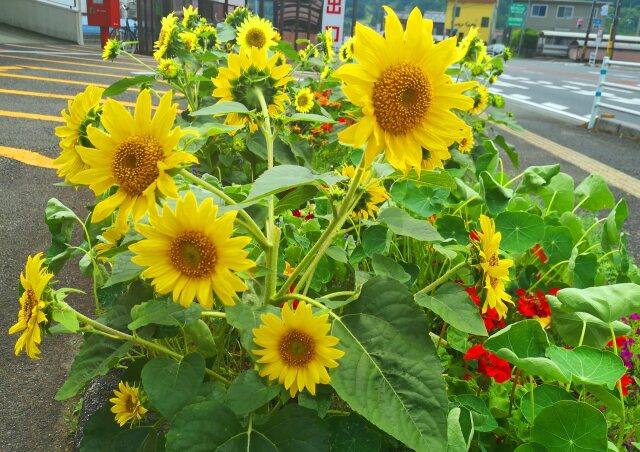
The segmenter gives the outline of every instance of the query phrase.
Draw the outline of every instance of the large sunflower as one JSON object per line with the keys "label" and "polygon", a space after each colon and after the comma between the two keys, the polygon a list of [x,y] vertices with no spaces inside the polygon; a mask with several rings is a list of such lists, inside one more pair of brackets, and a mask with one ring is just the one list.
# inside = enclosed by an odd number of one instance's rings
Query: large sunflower
{"label": "large sunflower", "polygon": [[28,257],[24,272],[20,276],[20,282],[24,291],[20,299],[21,308],[18,314],[18,322],[9,328],[9,334],[13,334],[21,331],[23,332],[16,342],[14,351],[16,356],[24,349],[29,358],[37,359],[40,352],[38,346],[41,341],[41,334],[40,323],[47,323],[47,317],[43,311],[46,305],[43,299],[43,294],[47,286],[53,275],[47,271],[46,267],[43,267],[45,261],[41,252],[36,255]]}
{"label": "large sunflower", "polygon": [[423,20],[420,12],[416,7],[408,17],[406,32],[393,11],[385,6],[387,13],[384,37],[359,22],[356,26],[354,56],[358,63],[342,65],[334,74],[345,82],[343,91],[351,102],[362,108],[363,116],[358,122],[340,133],[339,137],[342,142],[356,146],[366,145],[365,164],[369,165],[383,149],[388,161],[396,168],[406,173],[413,167],[420,171],[423,149],[448,155],[448,147],[460,137],[460,131],[467,126],[451,109],[469,110],[473,105],[473,99],[462,94],[474,86],[476,82],[453,83],[452,79],[444,71],[457,60],[456,38],[452,37],[437,44],[433,43],[431,22]]}
{"label": "large sunflower", "polygon": [[486,275],[496,279],[509,281],[509,269],[513,264],[513,260],[509,259],[499,259],[499,250],[501,239],[501,232],[496,232],[494,220],[484,215],[480,215],[480,223],[482,231],[478,233],[480,240],[479,254],[482,260],[480,264],[485,274]]}
{"label": "large sunflower", "polygon": [[101,195],[115,185],[117,189],[113,194],[96,205],[92,217],[92,222],[99,222],[119,208],[117,224],[124,224],[130,213],[133,213],[134,221],[138,221],[148,210],[155,209],[156,195],[162,195],[174,198],[178,197],[175,182],[167,172],[179,165],[190,162],[197,163],[197,159],[190,154],[173,150],[182,135],[180,127],[172,128],[175,119],[177,104],[172,104],[172,97],[170,92],[163,96],[154,115],[151,119],[151,95],[147,89],[139,93],[133,117],[120,103],[110,99],[104,104],[101,122],[106,132],[91,126],[86,130],[89,138],[96,149],[77,146],[81,158],[91,167],[77,174],[75,181],[89,186],[97,195]]}
{"label": "large sunflower", "polygon": [[243,249],[251,240],[247,237],[231,237],[237,212],[233,210],[217,217],[218,207],[213,204],[212,198],[207,198],[198,206],[194,193],[190,192],[183,198],[178,199],[175,210],[171,210],[166,203],[163,207],[161,215],[151,211],[149,225],[139,224],[135,227],[144,239],[130,246],[130,250],[137,254],[131,260],[146,268],[141,275],[153,279],[152,283],[157,291],[162,294],[172,292],[173,299],[187,308],[196,297],[201,305],[209,310],[213,305],[213,292],[226,305],[235,305],[233,298],[236,293],[248,289],[243,281],[233,272],[246,270],[255,266],[254,262],[246,258],[248,253]]}
{"label": "large sunflower", "polygon": [[148,410],[141,404],[139,390],[136,386],[131,386],[126,382],[120,381],[118,387],[119,390],[113,390],[115,397],[108,400],[113,404],[110,411],[115,414],[115,419],[119,426],[121,427],[130,422],[132,425],[141,419]]}
{"label": "large sunflower", "polygon": [[238,27],[236,41],[241,47],[247,51],[249,51],[253,48],[260,50],[265,50],[276,44],[276,33],[271,22],[258,16],[252,16],[245,19],[242,24]]}
{"label": "large sunflower", "polygon": [[[377,179],[369,179],[368,170],[363,175],[363,180],[369,180],[365,189],[353,210],[351,215],[354,220],[374,218],[380,212],[379,205],[386,201],[389,197],[387,192]],[[347,177],[351,180],[355,177],[355,167],[351,165],[346,165],[342,167],[341,175]]]}
{"label": "large sunflower", "polygon": [[335,360],[344,356],[344,352],[334,347],[340,341],[336,337],[327,335],[331,326],[328,320],[328,314],[314,316],[310,305],[301,300],[296,310],[292,310],[287,302],[283,307],[281,317],[271,313],[262,315],[260,328],[253,329],[254,343],[263,348],[252,352],[260,357],[257,362],[264,365],[259,372],[261,376],[267,376],[271,380],[277,379],[290,392],[291,398],[306,387],[313,396],[316,391],[316,384],[327,384],[331,381],[326,369],[339,366]]}
{"label": "large sunflower", "polygon": [[76,150],[76,146],[82,142],[86,137],[86,130],[88,125],[93,125],[98,121],[101,110],[100,107],[100,102],[104,89],[89,84],[85,91],[76,95],[74,99],[68,102],[68,112],[62,109],[61,114],[67,124],[55,128],[55,135],[60,138],[60,146],[62,150],[59,156],[54,161],[54,165],[58,166],[57,175],[70,182],[77,173],[87,168],[87,167]]}
{"label": "large sunflower", "polygon": [[[292,67],[286,63],[278,65],[279,55],[275,54],[267,60],[267,51],[253,48],[248,52],[241,48],[240,54],[228,54],[228,68],[220,68],[217,78],[212,79],[216,89],[212,92],[214,96],[219,98],[218,103],[222,102],[233,101],[244,104],[249,110],[261,111],[260,100],[256,94],[256,90],[263,92],[270,116],[274,116],[284,111],[284,103],[289,100],[285,90],[286,85],[294,79],[289,76]],[[249,123],[255,128],[251,123],[248,115],[237,113],[230,113],[224,123],[232,125],[242,125]]]}

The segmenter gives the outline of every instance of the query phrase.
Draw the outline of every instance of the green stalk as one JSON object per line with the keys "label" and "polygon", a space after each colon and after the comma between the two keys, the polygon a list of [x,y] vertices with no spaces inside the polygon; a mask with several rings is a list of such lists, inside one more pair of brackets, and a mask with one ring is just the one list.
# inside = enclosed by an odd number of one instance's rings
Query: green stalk
{"label": "green stalk", "polygon": [[421,294],[427,293],[435,289],[448,280],[450,276],[457,272],[458,270],[467,265],[467,261],[463,261],[450,269],[444,274],[430,284],[425,287],[416,293]]}
{"label": "green stalk", "polygon": [[530,406],[531,414],[531,421],[533,424],[535,417],[535,412],[534,395],[534,391],[533,393],[534,388],[534,384],[533,377],[531,376],[529,377],[530,383],[530,402],[531,408]]}
{"label": "green stalk", "polygon": [[556,264],[550,269],[539,279],[532,285],[529,289],[530,292],[538,286],[538,284],[542,282],[549,275],[553,272],[560,266],[568,263],[570,261],[566,260],[562,260],[564,261],[559,262]]}
{"label": "green stalk", "polygon": [[319,302],[305,295],[293,292],[293,293],[286,294],[279,298],[279,300],[301,300],[314,306],[320,309],[328,310],[329,315],[335,319],[340,320],[340,317],[336,314],[330,309],[326,306]]}
{"label": "green stalk", "polygon": [[89,233],[84,223],[80,219],[79,217],[75,216],[75,218],[82,228],[89,248],[87,252],[91,260],[92,264],[92,286],[95,309],[96,315],[100,315],[100,307],[98,294],[97,290],[98,290],[97,278],[98,264],[94,257],[92,253],[92,247]]}

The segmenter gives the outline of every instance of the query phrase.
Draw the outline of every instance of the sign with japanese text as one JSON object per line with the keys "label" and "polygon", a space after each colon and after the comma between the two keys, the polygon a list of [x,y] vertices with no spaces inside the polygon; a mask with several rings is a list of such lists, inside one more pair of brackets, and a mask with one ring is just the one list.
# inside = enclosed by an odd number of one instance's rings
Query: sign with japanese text
{"label": "sign with japanese text", "polygon": [[346,0],[324,0],[322,22],[322,30],[331,30],[333,35],[334,42],[339,43],[344,39],[344,19],[346,3]]}

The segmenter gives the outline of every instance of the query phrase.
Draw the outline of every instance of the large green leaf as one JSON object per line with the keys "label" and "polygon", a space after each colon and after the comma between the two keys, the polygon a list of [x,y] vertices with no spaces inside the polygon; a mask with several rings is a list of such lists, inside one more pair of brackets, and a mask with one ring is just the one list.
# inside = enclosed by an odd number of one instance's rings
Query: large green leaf
{"label": "large green leaf", "polygon": [[281,311],[276,307],[271,305],[258,308],[244,303],[237,303],[236,305],[224,307],[227,315],[226,321],[240,332],[240,340],[243,347],[249,352],[256,347],[253,341],[253,335],[252,330],[260,325],[260,316],[269,312],[279,315]]}
{"label": "large green leaf", "polygon": [[415,299],[416,303],[432,311],[453,327],[460,331],[480,336],[488,336],[487,332],[478,308],[470,298],[468,294],[463,287],[457,284],[449,283],[442,286],[431,296],[424,294],[416,294]]}
{"label": "large green leaf", "polygon": [[594,212],[603,209],[608,209],[614,207],[615,200],[613,195],[602,176],[595,174],[591,174],[581,182],[575,190],[576,202],[584,209]]}
{"label": "large green leaf", "polygon": [[430,242],[439,241],[443,241],[442,237],[428,221],[415,219],[402,209],[395,207],[390,207],[381,211],[378,217],[378,221],[385,224],[397,235],[410,237],[420,241],[426,241]]}
{"label": "large green leaf", "polygon": [[412,294],[400,283],[389,278],[375,277],[365,283],[359,299],[347,306],[341,318],[333,322],[332,334],[340,339],[339,347],[346,352],[339,365],[332,373],[332,384],[338,395],[356,411],[380,428],[412,448],[418,450],[442,450],[446,448],[447,431],[446,427],[447,401],[441,366],[433,344],[426,336],[427,326],[425,314],[414,304]]}
{"label": "large green leaf", "polygon": [[502,233],[501,249],[511,252],[525,252],[536,244],[541,242],[544,236],[544,220],[539,216],[524,212],[511,212],[507,211],[499,214],[495,219],[496,229]]}
{"label": "large green leaf", "polygon": [[198,393],[202,384],[205,370],[205,364],[203,356],[198,353],[190,353],[179,362],[169,358],[155,358],[149,361],[144,367],[141,374],[143,388],[151,403],[163,416],[170,419],[193,399]]}
{"label": "large green leaf", "polygon": [[68,246],[70,242],[76,220],[76,214],[55,197],[48,200],[45,210],[45,220],[52,237],[52,242],[45,254],[47,267],[50,272],[57,273],[72,255],[71,251]]}
{"label": "large green leaf", "polygon": [[151,427],[124,428],[120,428],[114,420],[114,415],[110,410],[111,404],[107,404],[101,408],[90,416],[82,430],[79,452],[109,451],[136,452],[143,449],[139,449],[144,441],[151,436],[155,436],[155,433]]}
{"label": "large green leaf", "polygon": [[541,410],[561,400],[574,400],[571,394],[565,390],[557,386],[544,384],[536,386],[533,390],[534,408],[534,416],[532,419],[531,406],[531,394],[529,393],[522,396],[520,404],[520,409],[523,416],[529,423],[533,423],[534,418],[539,414]]}
{"label": "large green leaf", "polygon": [[555,211],[560,213],[571,212],[574,206],[574,178],[565,173],[559,173],[551,179],[550,183],[536,192],[543,200],[548,211],[551,212]]}
{"label": "large green leaf", "polygon": [[570,350],[560,347],[552,346],[547,349],[547,356],[562,369],[565,373],[569,373],[573,378],[575,383],[582,384],[606,385],[609,389],[613,389],[616,383],[626,371],[626,369],[620,357],[611,352],[585,346],[578,347]]}
{"label": "large green leaf", "polygon": [[147,301],[133,307],[131,311],[132,322],[128,324],[128,328],[132,331],[150,324],[172,326],[183,326],[186,324],[194,322],[199,319],[202,309],[200,305],[193,302],[189,308],[185,308],[179,304],[173,302],[167,298],[162,299]]}
{"label": "large green leaf", "polygon": [[375,254],[386,254],[390,245],[390,235],[385,227],[378,225],[370,226],[363,232],[361,237],[363,250],[366,256],[372,256]]}
{"label": "large green leaf", "polygon": [[319,418],[315,411],[293,404],[289,404],[271,416],[267,422],[257,427],[276,447],[279,452],[314,452],[327,450],[329,441],[329,430],[326,422]]}
{"label": "large green leaf", "polygon": [[105,90],[103,93],[104,98],[116,96],[124,92],[130,88],[137,85],[147,84],[155,81],[155,75],[139,75],[134,77],[127,77],[122,79],[115,82],[107,88]]}
{"label": "large green leaf", "polygon": [[395,259],[377,254],[374,254],[372,258],[372,266],[376,275],[383,276],[388,276],[405,284],[412,278]]}
{"label": "large green leaf", "polygon": [[449,412],[447,420],[447,452],[467,452],[466,442],[460,424],[460,419],[461,409],[458,407],[454,407]]}
{"label": "large green leaf", "polygon": [[584,289],[568,288],[560,290],[555,296],[563,306],[567,310],[574,312],[585,312],[590,314],[608,324],[636,312],[640,312],[640,286],[632,283],[593,287]]}
{"label": "large green leaf", "polygon": [[106,288],[119,283],[131,281],[139,276],[143,272],[144,268],[132,262],[131,258],[136,255],[131,251],[126,251],[116,255],[112,261],[113,269],[109,278],[101,288]]}
{"label": "large green leaf", "polygon": [[553,164],[555,165],[539,166],[529,166],[523,173],[523,178],[516,191],[518,193],[537,193],[541,187],[549,185],[552,178],[560,172],[560,164]]}
{"label": "large green leaf", "polygon": [[487,171],[482,171],[479,176],[481,188],[480,194],[485,201],[488,210],[492,215],[496,215],[504,211],[513,195],[513,190],[505,187],[496,181],[492,175]]}
{"label": "large green leaf", "polygon": [[313,198],[318,191],[318,188],[313,186],[301,186],[289,193],[279,200],[275,208],[275,214],[277,215],[287,211],[297,209],[306,204],[309,200]]}
{"label": "large green leaf", "polygon": [[373,452],[380,451],[382,446],[382,434],[363,418],[355,413],[353,413],[348,416],[333,416],[327,419],[329,426],[331,435],[330,440],[330,450],[333,452]]}
{"label": "large green leaf", "polygon": [[428,186],[430,185],[420,185],[415,181],[400,179],[393,184],[390,190],[390,195],[395,202],[416,214],[426,218],[431,215],[441,213],[444,207],[445,202],[451,190],[447,188]]}
{"label": "large green leaf", "polygon": [[569,376],[544,355],[549,345],[547,334],[537,320],[530,319],[514,323],[501,330],[487,339],[484,344],[485,348],[531,375],[536,375],[546,380],[560,381],[565,383],[569,382]]}
{"label": "large green leaf", "polygon": [[549,452],[580,452],[607,451],[607,422],[603,414],[597,409],[586,403],[571,401],[559,401],[545,408],[536,416],[531,433],[531,439],[535,442],[543,444]]}
{"label": "large green leaf", "polygon": [[570,258],[574,244],[573,241],[573,237],[569,229],[564,226],[545,226],[544,231],[544,237],[541,244],[548,258],[548,262],[552,265]]}
{"label": "large green leaf", "polygon": [[292,165],[280,165],[266,171],[255,181],[245,202],[251,202],[272,194],[278,193],[298,186],[307,185],[315,185],[325,183],[330,186],[346,178],[331,172],[320,175],[312,173],[309,169],[300,166]]}
{"label": "large green leaf", "polygon": [[205,116],[218,115],[232,113],[248,113],[249,111],[245,105],[241,103],[237,102],[226,101],[217,103],[211,106],[205,107],[189,114],[192,116]]}
{"label": "large green leaf", "polygon": [[486,432],[492,431],[498,427],[497,421],[495,419],[486,403],[483,400],[476,396],[471,394],[461,394],[455,397],[454,401],[471,414],[473,421],[473,427],[475,431]]}
{"label": "large green leaf", "polygon": [[602,237],[602,245],[605,247],[609,247],[617,245],[620,239],[620,235],[624,222],[628,216],[628,207],[625,199],[621,199],[611,211],[604,222]]}
{"label": "large green leaf", "polygon": [[63,385],[55,395],[55,400],[65,400],[70,398],[77,394],[90,381],[97,376],[106,375],[130,349],[133,344],[130,342],[110,339],[98,334],[85,333],[84,341],[74,359],[67,379]]}
{"label": "large green leaf", "polygon": [[265,379],[261,378],[255,370],[248,370],[239,375],[228,389],[226,403],[237,415],[242,416],[246,415],[270,401],[278,395],[280,391],[280,386],[276,384],[272,385],[268,385]]}

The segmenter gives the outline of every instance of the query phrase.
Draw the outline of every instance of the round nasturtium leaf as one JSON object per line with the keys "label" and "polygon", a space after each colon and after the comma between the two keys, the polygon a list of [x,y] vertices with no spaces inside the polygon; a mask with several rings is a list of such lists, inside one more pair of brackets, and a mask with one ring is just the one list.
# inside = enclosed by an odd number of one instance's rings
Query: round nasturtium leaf
{"label": "round nasturtium leaf", "polygon": [[535,442],[543,444],[549,452],[591,452],[597,450],[607,451],[607,423],[603,414],[597,409],[588,404],[580,402],[563,400],[545,408],[536,416],[531,433],[531,439]]}

